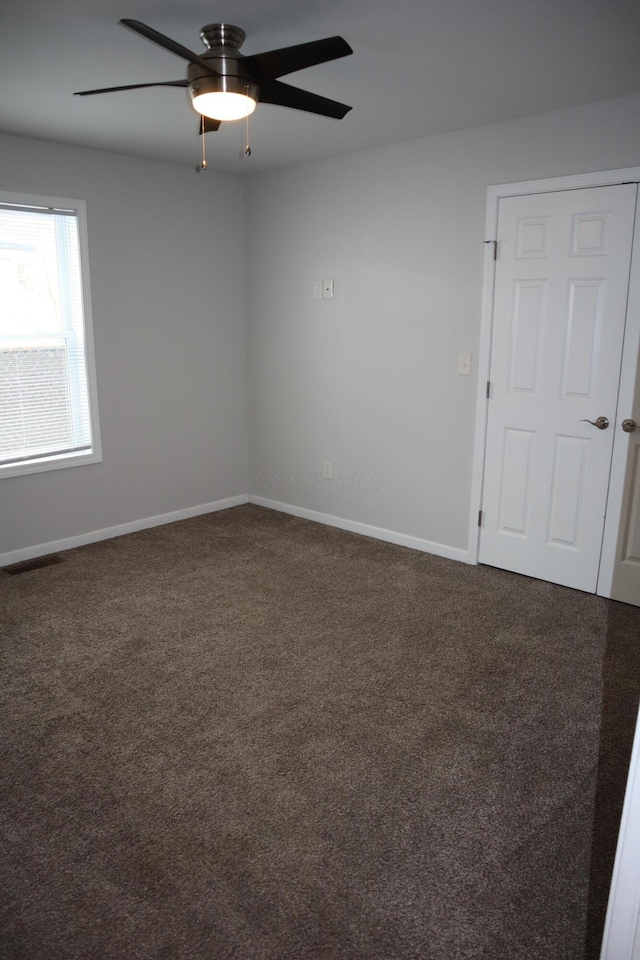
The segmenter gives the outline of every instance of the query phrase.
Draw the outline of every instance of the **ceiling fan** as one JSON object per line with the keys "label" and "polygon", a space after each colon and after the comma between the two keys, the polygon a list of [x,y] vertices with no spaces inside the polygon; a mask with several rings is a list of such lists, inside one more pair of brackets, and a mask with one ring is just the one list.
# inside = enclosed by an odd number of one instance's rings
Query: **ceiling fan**
{"label": "ceiling fan", "polygon": [[223,121],[240,119],[252,113],[258,102],[274,104],[337,119],[343,118],[351,107],[281,82],[278,78],[299,70],[349,55],[353,51],[343,38],[337,36],[247,56],[239,52],[246,35],[239,27],[224,23],[205,25],[199,34],[207,50],[201,56],[152,28],[136,20],[122,19],[121,24],[185,60],[189,64],[186,79],[111,87],[77,92],[79,97],[156,86],[183,87],[188,89],[193,107],[201,116],[200,133],[216,131]]}

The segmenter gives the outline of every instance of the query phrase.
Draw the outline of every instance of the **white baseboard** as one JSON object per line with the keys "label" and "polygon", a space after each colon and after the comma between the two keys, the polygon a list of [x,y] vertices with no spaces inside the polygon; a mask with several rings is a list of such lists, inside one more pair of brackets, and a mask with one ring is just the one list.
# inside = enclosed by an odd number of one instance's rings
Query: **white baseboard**
{"label": "white baseboard", "polygon": [[255,495],[249,495],[249,502],[253,504],[301,518],[340,528],[347,531],[407,547],[449,559],[472,564],[468,551],[413,536],[307,509]]}
{"label": "white baseboard", "polygon": [[248,500],[247,494],[228,498],[130,522],[58,540],[32,546],[6,553],[0,555],[0,567],[5,566],[62,551],[169,523],[246,504]]}
{"label": "white baseboard", "polygon": [[461,562],[472,563],[468,551],[413,536],[303,508],[258,496],[240,495],[126,523],[54,541],[34,545],[0,555],[0,567],[20,562],[169,523],[250,503],[312,521],[339,528],[344,530]]}

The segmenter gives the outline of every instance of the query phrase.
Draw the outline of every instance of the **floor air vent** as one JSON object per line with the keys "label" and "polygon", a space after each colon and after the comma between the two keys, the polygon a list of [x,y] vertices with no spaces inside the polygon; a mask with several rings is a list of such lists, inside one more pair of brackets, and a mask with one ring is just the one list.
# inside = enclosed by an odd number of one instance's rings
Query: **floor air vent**
{"label": "floor air vent", "polygon": [[61,563],[62,559],[56,555],[49,555],[21,562],[2,568],[2,572],[12,576],[25,573],[45,567]]}

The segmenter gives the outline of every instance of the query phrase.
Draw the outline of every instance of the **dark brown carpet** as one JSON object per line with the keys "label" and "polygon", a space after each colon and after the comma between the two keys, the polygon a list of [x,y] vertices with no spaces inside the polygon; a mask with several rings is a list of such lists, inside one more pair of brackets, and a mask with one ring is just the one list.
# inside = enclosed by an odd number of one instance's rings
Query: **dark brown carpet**
{"label": "dark brown carpet", "polygon": [[414,960],[595,960],[601,935],[639,691],[640,610],[497,570],[466,566],[248,506],[69,551],[61,564],[13,577],[0,575],[2,634],[1,956],[7,960]]}

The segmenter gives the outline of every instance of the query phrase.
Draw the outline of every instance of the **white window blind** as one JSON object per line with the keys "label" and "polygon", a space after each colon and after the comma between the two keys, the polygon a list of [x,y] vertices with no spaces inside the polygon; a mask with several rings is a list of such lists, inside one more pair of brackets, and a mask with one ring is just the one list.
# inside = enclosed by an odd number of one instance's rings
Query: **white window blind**
{"label": "white window blind", "polygon": [[89,459],[99,459],[95,454],[91,393],[87,357],[78,210],[0,202],[0,476],[70,465]]}

